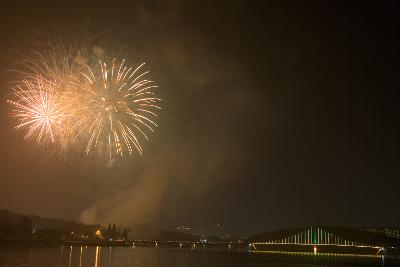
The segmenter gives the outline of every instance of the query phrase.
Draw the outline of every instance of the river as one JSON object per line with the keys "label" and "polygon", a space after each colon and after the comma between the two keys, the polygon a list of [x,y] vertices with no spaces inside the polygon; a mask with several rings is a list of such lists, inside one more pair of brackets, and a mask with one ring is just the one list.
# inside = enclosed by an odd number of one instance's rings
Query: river
{"label": "river", "polygon": [[261,254],[245,252],[224,252],[184,249],[151,248],[125,247],[106,247],[65,246],[59,247],[5,248],[0,247],[0,266],[15,267],[112,267],[193,267],[212,267],[226,266],[233,267],[237,266],[266,267],[303,267],[316,266],[325,267],[382,266],[400,266],[400,263],[392,260],[379,257],[342,256],[324,255],[307,255]]}

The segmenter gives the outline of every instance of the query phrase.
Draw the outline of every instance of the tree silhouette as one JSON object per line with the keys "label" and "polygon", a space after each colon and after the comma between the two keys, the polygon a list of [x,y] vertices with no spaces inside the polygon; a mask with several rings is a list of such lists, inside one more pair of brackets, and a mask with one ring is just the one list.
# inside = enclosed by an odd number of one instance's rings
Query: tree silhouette
{"label": "tree silhouette", "polygon": [[111,237],[114,241],[117,237],[117,231],[115,223],[112,224],[111,235]]}
{"label": "tree silhouette", "polygon": [[21,216],[21,217],[17,226],[17,238],[20,239],[25,239],[25,240],[33,238],[32,237],[32,222],[30,218],[27,216],[25,215]]}

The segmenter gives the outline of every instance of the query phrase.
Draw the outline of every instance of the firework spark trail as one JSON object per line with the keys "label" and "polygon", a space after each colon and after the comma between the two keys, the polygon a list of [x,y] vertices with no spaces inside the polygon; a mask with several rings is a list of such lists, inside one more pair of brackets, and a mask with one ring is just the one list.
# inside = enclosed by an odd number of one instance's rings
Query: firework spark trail
{"label": "firework spark trail", "polygon": [[78,118],[71,128],[75,139],[79,138],[86,140],[86,148],[85,150],[87,154],[99,144],[106,144],[110,159],[114,153],[123,156],[126,151],[131,155],[135,148],[141,155],[143,150],[140,144],[138,135],[143,136],[147,140],[146,130],[153,132],[157,125],[152,118],[157,117],[156,110],[162,109],[157,103],[162,100],[154,95],[153,89],[159,86],[154,85],[154,81],[145,79],[149,71],[140,72],[145,63],[143,63],[135,68],[124,65],[125,59],[118,65],[114,58],[110,67],[100,60],[98,64],[93,67],[87,65],[86,72],[81,72],[79,77],[72,79],[71,84],[76,87],[74,93],[76,97],[75,103],[80,103],[82,106],[77,114],[72,117]]}
{"label": "firework spark trail", "polygon": [[33,81],[25,79],[24,82],[13,89],[13,96],[14,100],[7,100],[7,103],[11,104],[14,108],[11,114],[16,117],[19,123],[15,128],[28,128],[25,139],[36,137],[38,145],[43,140],[49,140],[54,143],[57,134],[63,134],[65,130],[63,123],[67,116],[65,112],[67,106],[64,102],[64,98],[62,94],[58,92],[55,84],[44,79],[40,76],[37,76]]}
{"label": "firework spark trail", "polygon": [[16,66],[11,71],[23,76],[26,79],[36,79],[37,76],[40,76],[44,79],[58,83],[66,83],[72,74],[82,67],[86,61],[86,57],[82,55],[85,52],[78,51],[75,56],[71,48],[67,49],[62,46],[56,46],[50,45],[50,50],[46,53],[41,53],[33,49],[31,57],[25,59],[20,61],[16,61]]}

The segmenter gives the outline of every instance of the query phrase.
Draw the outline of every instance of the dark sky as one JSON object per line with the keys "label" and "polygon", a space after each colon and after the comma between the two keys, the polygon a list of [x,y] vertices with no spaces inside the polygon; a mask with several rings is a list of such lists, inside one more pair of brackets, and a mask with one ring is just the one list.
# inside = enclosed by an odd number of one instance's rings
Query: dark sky
{"label": "dark sky", "polygon": [[[101,34],[105,25],[119,26],[108,38],[120,37],[114,46],[119,46],[149,63],[161,88],[164,109],[160,116],[158,131],[144,147],[144,156],[114,161],[112,165],[78,156],[64,159],[23,140],[23,133],[12,129],[14,121],[8,114],[10,108],[4,101],[0,106],[0,140],[1,152],[0,207],[38,215],[104,223],[113,221],[132,226],[172,227],[180,223],[198,226],[221,223],[234,233],[245,234],[288,227],[299,227],[311,224],[324,224],[350,226],[381,225],[399,225],[400,131],[400,75],[400,33],[398,25],[399,1],[388,1],[367,5],[362,1],[296,1],[296,5],[263,1],[194,1],[173,0],[159,2],[145,1],[74,3],[15,2],[2,7],[0,36],[1,62],[1,94],[4,100],[14,75],[7,72],[10,58],[19,43],[36,38],[34,32],[46,32],[50,25],[65,25],[77,28],[88,22],[94,26],[85,35]],[[81,37],[71,30],[63,39],[72,42]]]}

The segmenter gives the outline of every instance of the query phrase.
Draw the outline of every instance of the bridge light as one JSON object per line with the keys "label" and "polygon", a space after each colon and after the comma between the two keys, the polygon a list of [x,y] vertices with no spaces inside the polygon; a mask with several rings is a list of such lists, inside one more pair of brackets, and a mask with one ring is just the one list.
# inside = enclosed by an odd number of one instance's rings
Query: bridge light
{"label": "bridge light", "polygon": [[317,253],[317,247],[315,245],[313,249],[314,255],[318,254]]}

